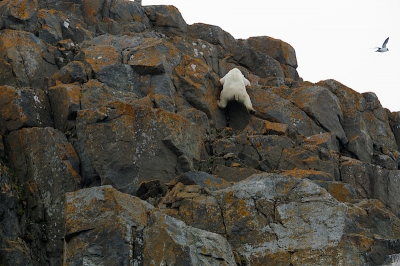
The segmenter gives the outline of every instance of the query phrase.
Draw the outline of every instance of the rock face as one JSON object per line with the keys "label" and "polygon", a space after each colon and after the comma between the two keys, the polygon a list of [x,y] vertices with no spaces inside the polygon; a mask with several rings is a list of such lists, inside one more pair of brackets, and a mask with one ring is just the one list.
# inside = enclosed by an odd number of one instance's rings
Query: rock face
{"label": "rock face", "polygon": [[[321,81],[315,84],[303,81],[296,69],[298,65],[294,48],[284,41],[265,36],[237,40],[218,26],[199,23],[188,26],[179,10],[172,6],[142,6],[141,1],[37,0],[2,0],[0,4],[0,200],[0,265],[267,265],[388,265],[400,257],[400,169],[400,115],[383,108],[374,93],[358,93],[334,80]],[[252,84],[247,90],[257,114],[249,114],[243,105],[234,101],[221,111],[217,104],[222,87],[218,79],[237,67]]]}

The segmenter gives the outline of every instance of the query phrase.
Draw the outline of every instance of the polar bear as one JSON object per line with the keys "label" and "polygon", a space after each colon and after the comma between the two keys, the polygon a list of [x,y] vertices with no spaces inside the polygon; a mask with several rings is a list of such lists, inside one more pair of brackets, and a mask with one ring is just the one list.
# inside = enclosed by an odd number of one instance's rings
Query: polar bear
{"label": "polar bear", "polygon": [[225,108],[230,100],[235,100],[243,103],[249,112],[253,113],[257,112],[253,108],[250,98],[246,90],[246,86],[251,85],[249,81],[244,76],[239,69],[234,68],[228,72],[224,77],[220,79],[220,83],[223,85],[223,89],[221,92],[220,99],[217,103],[220,108]]}

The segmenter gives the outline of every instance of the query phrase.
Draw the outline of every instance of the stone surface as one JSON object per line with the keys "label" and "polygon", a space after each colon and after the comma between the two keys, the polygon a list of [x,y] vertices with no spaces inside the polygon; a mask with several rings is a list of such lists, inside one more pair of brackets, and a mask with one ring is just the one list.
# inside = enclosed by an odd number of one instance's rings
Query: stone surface
{"label": "stone surface", "polygon": [[6,29],[0,31],[0,84],[21,87],[32,87],[37,88],[42,87],[45,83],[44,78],[50,76],[55,73],[58,69],[53,56],[49,52],[45,43],[30,32]]}
{"label": "stone surface", "polygon": [[[399,258],[400,220],[399,178],[400,154],[399,113],[384,109],[374,93],[358,93],[333,79],[314,83],[302,80],[297,70],[298,64],[294,48],[284,41],[265,36],[235,40],[232,35],[216,25],[197,23],[188,26],[179,10],[172,6],[142,6],[140,1],[112,0],[2,0],[0,4],[0,207],[0,265],[60,266],[65,265],[267,265],[388,265]],[[222,87],[219,81],[232,68],[238,68],[251,83],[247,90],[256,113],[250,115],[243,105],[234,101],[221,110],[217,104]]]}
{"label": "stone surface", "polygon": [[175,174],[178,156],[185,155],[191,160],[195,159],[199,160],[203,149],[202,138],[197,126],[183,117],[160,109],[153,109],[148,102],[140,103],[113,102],[95,109],[89,109],[78,112],[77,123],[77,150],[81,159],[82,174],[87,186],[96,179],[101,179],[101,184],[110,184],[127,193],[135,193],[138,188],[138,184],[142,181],[156,178],[166,182],[171,180]]}
{"label": "stone surface", "polygon": [[24,189],[28,192],[31,181],[37,189],[34,193],[40,200],[37,207],[34,200],[28,199],[28,205],[32,204],[29,208],[42,208],[44,211],[44,216],[40,217],[37,221],[31,220],[33,228],[35,223],[39,223],[45,227],[45,241],[47,260],[54,264],[58,264],[63,260],[59,255],[62,251],[62,240],[64,236],[64,193],[78,189],[80,187],[81,179],[79,173],[79,159],[75,151],[62,133],[52,128],[43,128],[33,127],[11,132],[7,138],[6,141],[10,166],[15,170],[15,175],[18,183],[23,185]]}
{"label": "stone surface", "polygon": [[0,132],[6,132],[16,130],[25,127],[49,127],[53,126],[53,122],[51,118],[51,110],[50,105],[45,93],[41,89],[25,88],[19,88],[8,86],[0,86],[0,119],[3,121],[0,125]]}

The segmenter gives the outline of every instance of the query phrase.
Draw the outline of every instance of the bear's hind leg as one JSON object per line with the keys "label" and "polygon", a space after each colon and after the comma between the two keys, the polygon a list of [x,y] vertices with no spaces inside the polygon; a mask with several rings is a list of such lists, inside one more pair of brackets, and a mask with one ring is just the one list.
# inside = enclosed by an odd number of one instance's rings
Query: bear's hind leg
{"label": "bear's hind leg", "polygon": [[244,99],[243,103],[248,111],[251,113],[256,113],[256,111],[252,106],[252,104],[250,98],[247,94],[246,92],[246,95],[243,95]]}

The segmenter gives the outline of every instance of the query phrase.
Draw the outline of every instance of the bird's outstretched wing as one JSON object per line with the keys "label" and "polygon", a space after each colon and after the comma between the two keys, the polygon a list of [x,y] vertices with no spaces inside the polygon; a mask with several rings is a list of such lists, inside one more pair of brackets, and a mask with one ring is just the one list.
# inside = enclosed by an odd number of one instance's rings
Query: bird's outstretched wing
{"label": "bird's outstretched wing", "polygon": [[388,43],[389,39],[389,36],[384,42],[382,46],[382,48],[385,48],[387,43]]}

